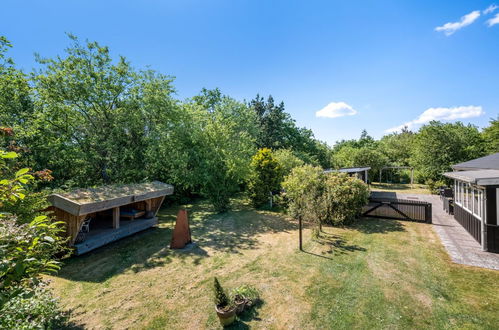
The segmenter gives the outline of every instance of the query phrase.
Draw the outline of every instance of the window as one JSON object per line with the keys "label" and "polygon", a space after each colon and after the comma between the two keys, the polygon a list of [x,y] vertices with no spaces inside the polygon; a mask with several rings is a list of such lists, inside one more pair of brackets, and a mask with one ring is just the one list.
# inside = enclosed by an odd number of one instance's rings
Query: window
{"label": "window", "polygon": [[480,206],[479,195],[479,191],[475,189],[473,191],[473,214],[476,216],[480,217],[479,212]]}
{"label": "window", "polygon": [[463,208],[476,217],[482,220],[483,213],[484,197],[484,191],[478,188],[473,188],[470,184],[458,181],[455,181],[455,203]]}

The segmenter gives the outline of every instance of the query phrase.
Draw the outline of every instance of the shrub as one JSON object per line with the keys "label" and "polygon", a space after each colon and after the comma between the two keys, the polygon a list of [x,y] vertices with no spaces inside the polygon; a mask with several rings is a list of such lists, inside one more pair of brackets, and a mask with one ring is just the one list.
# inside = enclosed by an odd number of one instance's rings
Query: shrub
{"label": "shrub", "polygon": [[350,223],[361,214],[362,207],[367,204],[369,193],[368,186],[362,181],[356,178],[348,176],[346,173],[334,173],[324,174],[321,168],[306,165],[301,167],[295,168],[283,183],[289,201],[288,206],[289,213],[294,217],[300,217],[304,220],[314,222],[320,225],[324,223],[335,225],[341,225]]}
{"label": "shrub", "polygon": [[24,201],[22,215],[27,219],[31,213],[35,213],[36,198],[24,198],[30,193],[26,186],[35,178],[28,173],[29,169],[25,168],[14,171],[16,164],[11,162],[17,157],[16,153],[0,150],[0,293],[0,328],[4,329],[17,328],[15,329],[53,328],[63,319],[56,303],[52,298],[49,291],[44,288],[40,275],[54,272],[59,269],[58,262],[54,260],[54,255],[62,250],[63,240],[59,234],[62,230],[60,223],[52,221],[45,216],[37,216],[27,224],[19,224],[16,216],[19,209],[14,206]]}
{"label": "shrub", "polygon": [[21,293],[12,298],[0,307],[0,329],[56,329],[61,328],[68,318],[64,313],[60,311],[58,302],[51,294],[44,284],[40,284],[32,289],[28,290],[24,288],[20,288]]}
{"label": "shrub", "polygon": [[439,192],[439,188],[445,186],[446,186],[446,182],[442,180],[436,180],[428,179],[427,181],[426,179],[426,184],[428,187],[428,188],[432,194],[438,194]]}
{"label": "shrub", "polygon": [[282,180],[282,170],[279,164],[273,155],[271,150],[267,148],[262,148],[253,157],[251,162],[252,172],[248,185],[250,197],[254,206],[261,206],[268,202],[271,193],[280,189],[280,184]]}
{"label": "shrub", "polygon": [[[58,262],[53,259],[54,255],[62,250],[63,241],[59,235],[62,230],[59,223],[50,221],[46,216],[39,216],[30,223],[22,225],[17,224],[14,217],[3,218],[0,222],[0,254],[2,258],[0,261],[0,290],[3,296],[12,296],[17,290],[12,288],[27,287],[38,284],[40,275],[54,272],[59,269]],[[0,298],[0,305],[3,301]]]}
{"label": "shrub", "polygon": [[230,301],[225,291],[220,284],[217,278],[215,276],[214,281],[214,288],[213,286],[214,292],[214,299],[215,305],[219,308],[224,308],[230,305]]}
{"label": "shrub", "polygon": [[360,216],[363,206],[367,205],[369,194],[368,186],[362,181],[356,178],[348,176],[346,173],[330,173],[325,176],[325,198],[324,198],[327,210],[327,215],[325,218],[325,222],[333,225],[340,225],[352,223],[354,219]]}

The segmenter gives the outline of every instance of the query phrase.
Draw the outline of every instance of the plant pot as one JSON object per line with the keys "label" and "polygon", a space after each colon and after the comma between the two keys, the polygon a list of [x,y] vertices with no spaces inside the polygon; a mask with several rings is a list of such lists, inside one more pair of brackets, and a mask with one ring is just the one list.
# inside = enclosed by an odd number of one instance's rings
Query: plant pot
{"label": "plant pot", "polygon": [[236,314],[239,314],[243,312],[246,305],[248,301],[247,299],[243,298],[244,299],[236,300],[234,301],[236,308]]}
{"label": "plant pot", "polygon": [[234,322],[236,315],[236,307],[231,307],[230,309],[226,310],[220,309],[216,306],[215,305],[215,309],[219,318],[221,325],[226,326],[231,324]]}

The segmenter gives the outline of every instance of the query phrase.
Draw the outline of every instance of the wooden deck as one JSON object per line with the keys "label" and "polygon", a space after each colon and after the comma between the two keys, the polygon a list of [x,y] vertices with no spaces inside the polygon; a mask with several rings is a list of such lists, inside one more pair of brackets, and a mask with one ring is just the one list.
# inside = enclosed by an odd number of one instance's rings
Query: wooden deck
{"label": "wooden deck", "polygon": [[110,243],[144,230],[158,224],[158,217],[154,217],[149,219],[140,218],[133,220],[120,220],[120,227],[116,229],[110,228],[105,228],[93,229],[88,233],[84,242],[74,245],[76,255],[80,255]]}

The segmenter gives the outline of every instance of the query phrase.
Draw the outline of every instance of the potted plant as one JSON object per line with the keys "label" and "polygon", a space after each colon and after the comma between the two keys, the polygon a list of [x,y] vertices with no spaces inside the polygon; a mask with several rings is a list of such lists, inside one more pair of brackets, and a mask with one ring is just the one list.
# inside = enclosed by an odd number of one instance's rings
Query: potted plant
{"label": "potted plant", "polygon": [[243,285],[232,290],[232,295],[233,299],[236,306],[236,311],[239,315],[244,310],[246,306],[252,306],[259,298],[259,294],[258,290],[253,287],[247,285]]}
{"label": "potted plant", "polygon": [[225,291],[220,284],[217,278],[215,276],[214,281],[215,309],[219,318],[221,324],[224,326],[230,325],[234,322],[236,314],[236,308],[233,304],[229,299]]}

